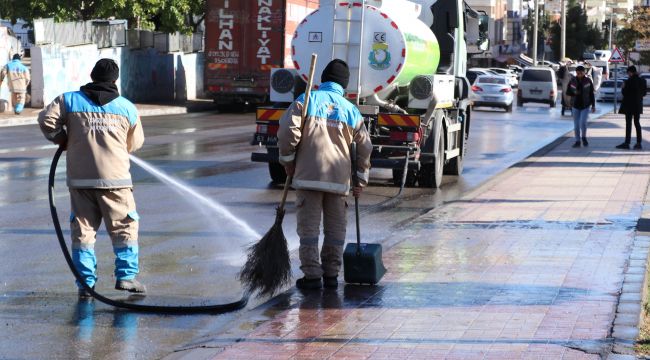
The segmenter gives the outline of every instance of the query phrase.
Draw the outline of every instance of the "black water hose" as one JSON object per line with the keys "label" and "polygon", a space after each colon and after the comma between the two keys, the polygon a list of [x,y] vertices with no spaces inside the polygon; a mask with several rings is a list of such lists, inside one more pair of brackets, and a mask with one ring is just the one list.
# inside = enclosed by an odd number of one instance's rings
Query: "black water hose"
{"label": "black water hose", "polygon": [[247,305],[249,295],[245,294],[241,299],[235,302],[223,304],[195,306],[170,306],[148,305],[139,304],[124,302],[108,298],[98,293],[92,288],[88,286],[74,265],[62,231],[53,196],[56,170],[59,159],[64,150],[60,147],[55,154],[52,161],[49,175],[48,188],[49,202],[52,219],[62,252],[71,271],[76,279],[91,296],[99,301],[112,306],[141,312],[175,314],[189,314],[208,313],[217,314],[230,312],[242,309]]}

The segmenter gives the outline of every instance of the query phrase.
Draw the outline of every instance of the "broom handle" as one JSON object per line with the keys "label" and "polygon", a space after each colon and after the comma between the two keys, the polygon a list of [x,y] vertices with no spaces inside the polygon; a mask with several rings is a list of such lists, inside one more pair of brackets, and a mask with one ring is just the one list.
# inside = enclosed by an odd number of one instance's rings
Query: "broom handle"
{"label": "broom handle", "polygon": [[[317,58],[317,54],[312,53],[308,81],[305,93],[305,96],[301,116],[301,126],[300,124],[301,135],[302,137],[302,131],[304,127],[307,115],[307,111],[309,103],[309,99],[311,91],[313,84],[313,80]],[[278,209],[281,211],[284,211],[287,196],[290,185],[292,182],[293,176],[287,176],[285,182],[281,201]],[[297,158],[298,149],[296,145],[295,153]],[[294,157],[294,163],[296,161]]]}
{"label": "broom handle", "polygon": [[[351,147],[352,172],[353,186],[358,186],[359,180],[358,182],[357,167],[357,144],[354,142],[352,142]],[[359,206],[358,197],[354,195],[355,205],[356,234],[357,243],[356,254],[359,257],[361,252],[360,249],[360,229],[359,210]]]}

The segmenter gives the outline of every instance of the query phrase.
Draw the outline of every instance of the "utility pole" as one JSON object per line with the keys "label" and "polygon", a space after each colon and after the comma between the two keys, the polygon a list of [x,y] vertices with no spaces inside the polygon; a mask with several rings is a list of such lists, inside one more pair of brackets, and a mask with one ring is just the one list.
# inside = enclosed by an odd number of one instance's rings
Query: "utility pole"
{"label": "utility pole", "polygon": [[610,8],[609,34],[609,45],[608,49],[611,50],[612,48],[612,42],[613,24],[613,9]]}
{"label": "utility pole", "polygon": [[566,5],[563,0],[560,3],[560,62],[566,57]]}
{"label": "utility pole", "polygon": [[534,4],[534,19],[533,40],[533,52],[532,56],[533,60],[533,66],[537,66],[537,62],[538,40],[538,0],[533,0]]}

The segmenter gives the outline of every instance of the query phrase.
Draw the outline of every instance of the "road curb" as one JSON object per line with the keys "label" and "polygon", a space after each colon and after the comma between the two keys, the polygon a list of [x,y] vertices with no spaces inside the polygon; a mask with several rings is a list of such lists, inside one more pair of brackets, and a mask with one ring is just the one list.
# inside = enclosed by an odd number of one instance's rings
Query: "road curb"
{"label": "road curb", "polygon": [[[168,115],[176,115],[189,113],[186,107],[175,106],[173,107],[160,108],[148,109],[139,109],[138,112],[141,117],[157,116]],[[0,119],[0,127],[24,126],[25,125],[37,125],[38,115],[23,117],[19,116],[11,117],[4,119]]]}
{"label": "road curb", "polygon": [[641,328],[644,324],[645,304],[648,300],[648,267],[650,244],[650,183],[647,188],[643,203],[644,208],[640,217],[637,222],[632,248],[626,264],[624,279],[615,314],[611,336],[614,341],[611,352],[606,359],[611,360],[636,359],[636,353],[634,347]]}

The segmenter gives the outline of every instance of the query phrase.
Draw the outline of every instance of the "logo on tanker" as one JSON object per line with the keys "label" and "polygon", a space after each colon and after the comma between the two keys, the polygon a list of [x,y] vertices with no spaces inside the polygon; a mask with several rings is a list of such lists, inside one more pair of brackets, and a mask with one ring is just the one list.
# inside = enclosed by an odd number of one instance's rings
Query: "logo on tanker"
{"label": "logo on tanker", "polygon": [[387,43],[383,42],[375,42],[373,46],[368,58],[370,67],[376,70],[384,70],[390,67],[391,63],[391,55],[388,49]]}

